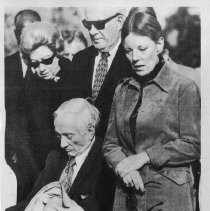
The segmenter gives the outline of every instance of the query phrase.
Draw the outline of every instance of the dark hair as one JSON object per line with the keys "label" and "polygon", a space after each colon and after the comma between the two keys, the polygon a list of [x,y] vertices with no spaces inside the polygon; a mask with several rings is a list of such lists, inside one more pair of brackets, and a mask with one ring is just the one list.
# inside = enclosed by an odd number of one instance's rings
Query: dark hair
{"label": "dark hair", "polygon": [[153,8],[154,7],[132,7],[129,12],[128,16],[132,15],[134,13],[141,12],[142,13],[146,13],[152,16],[157,19],[156,13],[155,12]]}
{"label": "dark hair", "polygon": [[148,9],[148,8],[143,11],[139,10],[139,8],[134,8],[130,11],[128,16],[126,19],[122,29],[122,33],[121,36],[123,42],[125,39],[131,32],[138,35],[146,36],[150,38],[155,42],[156,42],[160,39],[159,38],[163,36],[162,29],[156,17],[156,15],[152,7],[152,10],[150,6],[150,9]]}
{"label": "dark hair", "polygon": [[18,12],[15,16],[14,20],[14,24],[16,25],[18,16],[28,16],[34,19],[34,23],[36,21],[41,21],[41,18],[38,12],[34,11],[35,10],[25,9],[27,10],[22,10]]}
{"label": "dark hair", "polygon": [[82,32],[75,29],[73,30],[66,29],[62,29],[61,32],[61,34],[64,40],[67,40],[69,44],[70,43],[74,41],[73,40],[76,38],[80,40],[85,46],[86,48],[88,44],[87,41]]}

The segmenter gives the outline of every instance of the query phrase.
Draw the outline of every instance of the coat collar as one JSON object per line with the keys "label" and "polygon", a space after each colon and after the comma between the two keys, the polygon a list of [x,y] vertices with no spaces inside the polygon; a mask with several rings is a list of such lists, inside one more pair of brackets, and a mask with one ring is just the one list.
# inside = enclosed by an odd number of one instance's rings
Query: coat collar
{"label": "coat collar", "polygon": [[[171,75],[170,70],[167,64],[164,64],[157,76],[152,80],[147,82],[147,84],[155,83],[160,89],[168,93],[170,91],[172,79]],[[128,84],[140,90],[140,85],[138,81],[134,78],[133,77],[128,80],[125,80],[124,83],[128,82]]]}
{"label": "coat collar", "polygon": [[69,193],[70,198],[78,191],[76,190],[80,190],[80,185],[81,187],[82,183],[81,181],[83,181],[87,175],[92,165],[94,165],[95,159],[95,157],[98,153],[101,148],[102,142],[99,138],[96,137],[95,141],[89,153],[80,169],[73,183]]}

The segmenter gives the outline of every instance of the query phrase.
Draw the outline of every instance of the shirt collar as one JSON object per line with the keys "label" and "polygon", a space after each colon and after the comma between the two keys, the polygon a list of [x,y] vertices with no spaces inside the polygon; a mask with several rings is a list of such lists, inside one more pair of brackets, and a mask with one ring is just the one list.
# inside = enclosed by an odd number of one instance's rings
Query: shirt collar
{"label": "shirt collar", "polygon": [[[114,58],[115,55],[121,42],[121,38],[120,38],[117,43],[114,47],[115,48],[112,48],[109,52],[110,56],[107,58]],[[99,51],[98,50],[98,54],[100,57],[102,53]]]}
{"label": "shirt collar", "polygon": [[77,166],[77,163],[81,162],[79,161],[84,161],[86,158],[88,154],[91,149],[93,144],[94,144],[95,140],[95,136],[92,141],[91,142],[91,143],[85,151],[81,154],[75,157],[76,163]]}
{"label": "shirt collar", "polygon": [[[19,49],[19,53],[21,61],[23,72],[23,73],[24,78],[28,67],[26,59],[23,58],[23,54]],[[32,67],[31,69],[34,74],[35,72],[35,71]]]}
{"label": "shirt collar", "polygon": [[114,57],[116,53],[121,42],[121,38],[120,38],[117,43],[114,47],[114,48],[109,51],[110,56],[113,57]]}
{"label": "shirt collar", "polygon": [[[155,82],[163,91],[168,92],[169,92],[171,85],[172,79],[170,75],[169,69],[167,65],[168,64],[164,64],[157,76],[152,80],[146,83],[148,83]],[[140,85],[138,81],[134,78],[131,78],[131,80],[129,80],[129,85],[131,85],[135,87],[139,90],[140,89]]]}

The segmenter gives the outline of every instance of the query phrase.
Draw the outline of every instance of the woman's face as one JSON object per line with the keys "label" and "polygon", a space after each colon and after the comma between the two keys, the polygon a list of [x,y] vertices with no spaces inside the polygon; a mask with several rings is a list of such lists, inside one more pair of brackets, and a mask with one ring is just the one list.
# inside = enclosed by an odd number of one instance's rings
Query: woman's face
{"label": "woman's face", "polygon": [[38,75],[38,76],[43,78],[46,79],[50,79],[54,78],[54,77],[59,70],[58,59],[52,51],[46,46],[41,46],[36,49],[30,54],[31,65],[32,67]]}
{"label": "woman's face", "polygon": [[126,55],[126,56],[131,64],[133,69],[136,73],[136,74],[140,76],[144,76],[150,73],[158,62],[159,61],[158,56],[159,53],[162,52],[163,46],[163,38],[160,38],[158,42],[157,43],[152,40],[152,39],[146,36],[137,35],[133,33],[131,33],[125,38],[124,43],[124,47]]}
{"label": "woman's face", "polygon": [[85,45],[80,41],[81,40],[75,39],[70,43],[69,44],[67,40],[64,41],[64,57],[65,57],[71,61],[72,61],[74,55],[78,52],[84,49],[85,49]]}

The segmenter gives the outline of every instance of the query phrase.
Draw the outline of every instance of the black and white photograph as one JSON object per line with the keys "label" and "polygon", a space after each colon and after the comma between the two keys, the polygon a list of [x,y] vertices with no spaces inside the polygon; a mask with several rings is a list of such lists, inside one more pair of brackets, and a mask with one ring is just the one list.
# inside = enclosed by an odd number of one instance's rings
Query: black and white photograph
{"label": "black and white photograph", "polygon": [[205,5],[196,1],[177,4],[164,1],[134,1],[115,1],[103,2],[90,0],[77,2],[72,0],[54,3],[49,1],[11,1],[2,3],[2,40],[1,101],[0,124],[2,156],[1,169],[1,210],[12,211],[203,211],[208,210],[208,181],[210,174],[206,161],[208,161],[208,121],[208,113],[203,111],[210,106],[208,78],[203,67],[208,68],[208,63],[203,65],[204,55],[208,58],[208,33],[208,22],[206,18],[210,10],[210,4]]}

